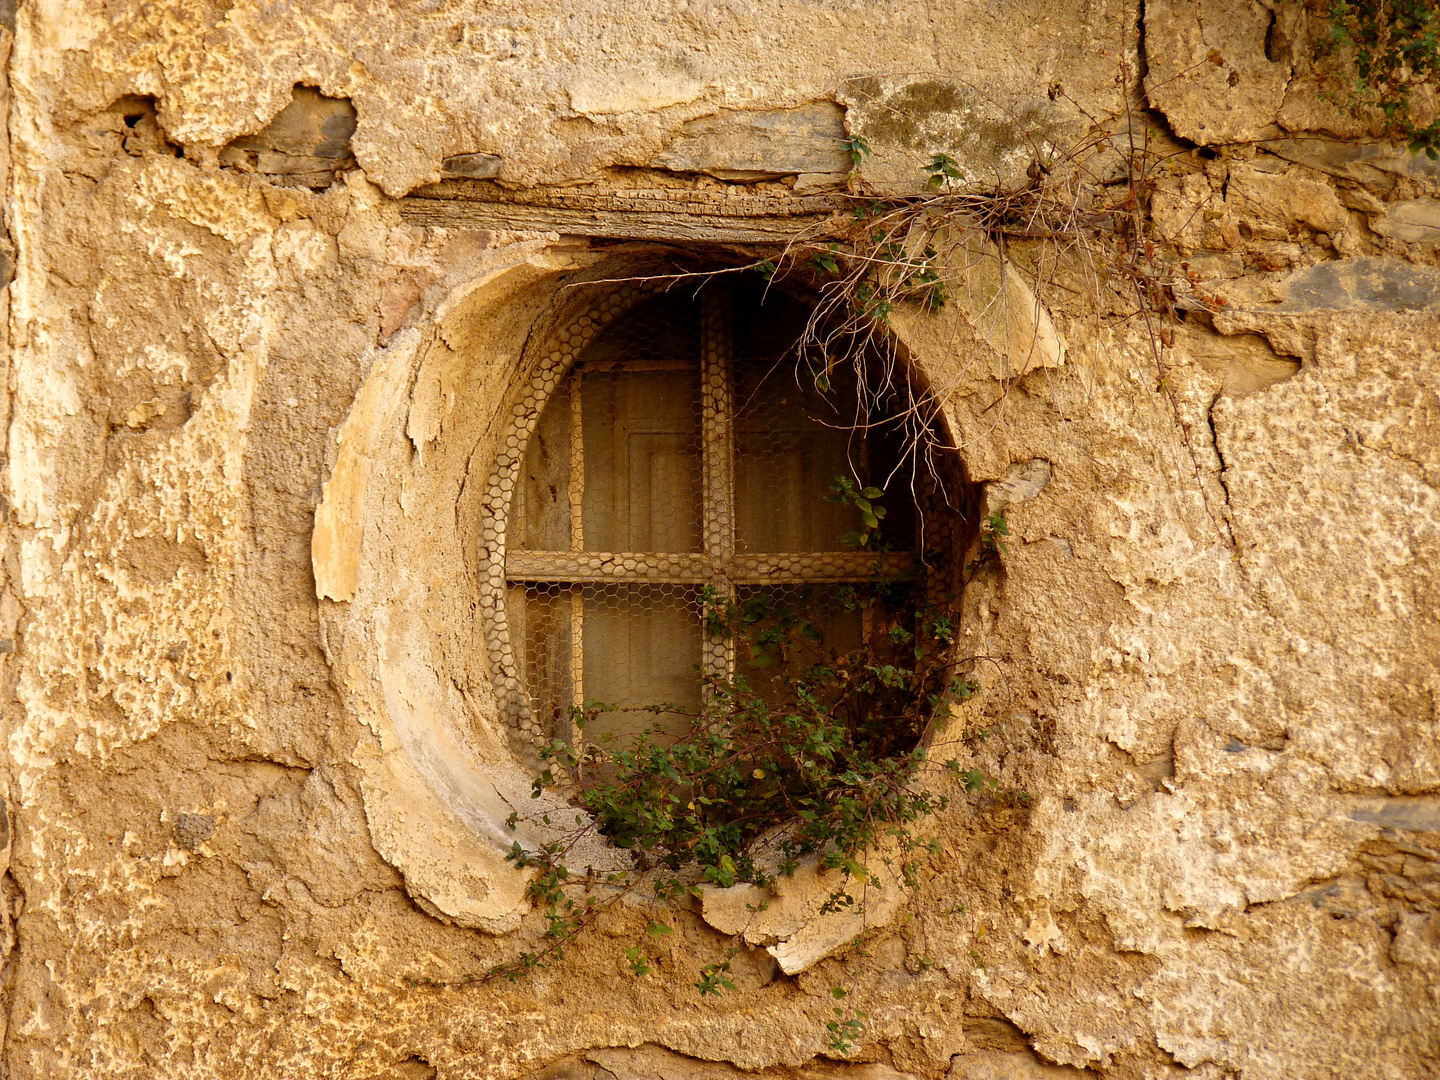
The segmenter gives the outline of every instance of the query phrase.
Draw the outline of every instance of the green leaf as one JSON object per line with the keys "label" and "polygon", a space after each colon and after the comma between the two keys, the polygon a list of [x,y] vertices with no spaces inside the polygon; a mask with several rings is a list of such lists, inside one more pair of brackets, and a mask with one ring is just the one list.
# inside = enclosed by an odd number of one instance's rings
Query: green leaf
{"label": "green leaf", "polygon": [[842,140],[852,160],[852,168],[858,168],[864,159],[872,153],[869,143],[862,135],[853,134]]}
{"label": "green leaf", "polygon": [[638,947],[624,948],[625,955],[629,963],[632,974],[639,978],[651,973],[653,969]]}

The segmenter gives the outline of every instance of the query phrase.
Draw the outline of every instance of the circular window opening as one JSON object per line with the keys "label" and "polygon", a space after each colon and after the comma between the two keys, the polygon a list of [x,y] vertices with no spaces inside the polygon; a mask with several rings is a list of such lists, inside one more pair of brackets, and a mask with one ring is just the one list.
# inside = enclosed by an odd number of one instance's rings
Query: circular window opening
{"label": "circular window opening", "polygon": [[963,551],[975,527],[958,458],[946,446],[935,412],[922,422],[928,399],[906,369],[848,337],[814,333],[811,305],[754,275],[728,275],[664,292],[630,284],[586,312],[559,334],[522,402],[515,406],[488,500],[490,553],[484,615],[497,692],[512,727],[530,749],[556,741],[613,750],[645,732],[664,743],[693,728],[707,695],[741,688],[773,703],[818,687],[871,758],[905,752],[923,738],[934,705],[957,678],[950,657]]}

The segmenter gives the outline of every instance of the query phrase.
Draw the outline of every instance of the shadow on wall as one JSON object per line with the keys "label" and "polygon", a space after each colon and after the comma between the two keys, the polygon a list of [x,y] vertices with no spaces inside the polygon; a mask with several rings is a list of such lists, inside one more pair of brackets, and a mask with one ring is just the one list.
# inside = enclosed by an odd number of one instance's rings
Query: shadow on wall
{"label": "shadow on wall", "polygon": [[356,162],[351,149],[351,139],[357,127],[357,113],[349,99],[327,97],[315,88],[296,84],[291,101],[261,132],[235,139],[219,153],[221,167],[234,172],[260,175],[277,184],[321,190],[328,187],[340,173],[355,167]]}

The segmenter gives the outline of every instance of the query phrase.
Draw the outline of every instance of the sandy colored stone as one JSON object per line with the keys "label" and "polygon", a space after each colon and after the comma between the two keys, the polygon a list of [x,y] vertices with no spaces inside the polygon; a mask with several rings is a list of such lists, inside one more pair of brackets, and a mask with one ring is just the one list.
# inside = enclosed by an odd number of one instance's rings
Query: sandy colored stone
{"label": "sandy colored stone", "polygon": [[1079,119],[1067,102],[1058,105],[1033,86],[1016,100],[1002,101],[963,80],[931,76],[892,76],[847,80],[837,97],[846,108],[846,125],[850,135],[862,138],[868,150],[855,165],[859,177],[872,189],[894,194],[913,194],[923,191],[929,178],[926,167],[938,153],[955,160],[962,177],[948,182],[956,190],[1012,189],[1023,186],[1036,158],[1047,161],[1067,149],[1079,137]]}
{"label": "sandy colored stone", "polygon": [[1440,198],[1421,198],[1389,204],[1383,217],[1372,218],[1371,228],[1382,235],[1409,242],[1430,245],[1440,244]]}
{"label": "sandy colored stone", "polygon": [[[0,34],[8,97],[0,156],[15,277],[0,289],[0,357],[5,365],[0,660],[6,788],[0,801],[0,1016],[6,1077],[612,1078],[617,1077],[911,1078],[1420,1076],[1433,1066],[1440,978],[1440,590],[1440,279],[1423,237],[1435,167],[1386,144],[1347,141],[1321,112],[1302,108],[1304,42],[1281,4],[1267,59],[1268,8],[1235,0],[1154,2],[1138,5],[899,3],[885,10],[823,3],[360,6],[65,2],[23,5]],[[530,762],[501,716],[479,629],[481,500],[536,347],[592,307],[603,279],[635,278],[703,250],[749,260],[759,240],[710,230],[673,236],[676,210],[625,236],[589,209],[593,239],[494,214],[484,229],[406,219],[404,197],[449,172],[508,191],[728,191],[712,169],[799,176],[793,189],[761,179],[739,194],[777,201],[835,188],[834,171],[772,119],[815,108],[873,146],[853,190],[916,191],[930,154],[952,152],[977,190],[1029,182],[1029,164],[1085,133],[1082,111],[1119,118],[1132,88],[1210,158],[1180,146],[1158,178],[1146,239],[1187,248],[1192,270],[1229,302],[1150,331],[1080,269],[1039,287],[987,247],[941,312],[898,307],[890,326],[938,399],[969,476],[1011,528],[1004,560],[973,575],[956,632],[984,687],[937,731],[932,754],[949,807],[925,826],[935,845],[903,905],[841,934],[807,911],[818,888],[752,922],[746,890],[670,906],[632,895],[555,963],[514,983],[479,976],[544,945],[546,924],[503,852],[554,835],[509,813],[571,809],[530,796]],[[350,103],[352,166],[320,122],[289,138],[293,101]],[[941,765],[948,758],[1030,798],[970,797]],[[303,169],[242,172],[221,157],[238,139]],[[843,1059],[828,1039],[837,1004],[866,1014],[863,1038]],[[707,966],[730,962],[735,991],[702,999],[694,987]],[[577,874],[625,865],[598,841],[574,854]],[[638,944],[655,971],[632,978],[622,951]]]}
{"label": "sandy colored stone", "polygon": [[1431,161],[1424,153],[1412,153],[1404,146],[1372,141],[1340,141],[1333,139],[1291,137],[1261,144],[1267,151],[1325,173],[1360,182],[1383,192],[1390,190],[1396,177],[1403,177],[1433,190],[1440,181],[1440,162]]}
{"label": "sandy colored stone", "polygon": [[[810,968],[867,931],[885,927],[895,919],[909,895],[909,890],[873,856],[874,872],[864,881],[849,879],[819,866],[817,859],[809,858],[791,875],[780,875],[769,889],[742,884],[725,890],[702,885],[701,911],[705,921],[722,933],[742,939],[751,946],[764,946],[786,975],[795,975]],[[849,902],[838,906],[835,900],[848,896]],[[838,909],[827,913],[827,904]]]}
{"label": "sandy colored stone", "polygon": [[790,110],[771,112],[727,112],[688,122],[668,145],[648,163],[653,167],[682,172],[702,172],[724,180],[748,181],[797,174],[846,174],[853,165],[845,145],[844,111],[829,102]]}
{"label": "sandy colored stone", "polygon": [[1225,201],[1229,213],[1239,221],[1254,225],[1269,222],[1298,222],[1319,232],[1338,233],[1350,225],[1350,217],[1329,185],[1295,176],[1260,171],[1250,166],[1235,164],[1230,167]]}
{"label": "sandy colored stone", "polygon": [[1153,104],[1162,111],[1177,134],[1203,146],[1261,137],[1273,123],[1282,105],[1291,68],[1287,60],[1270,60],[1266,53],[1267,33],[1273,18],[1269,9],[1255,0],[1163,0],[1145,5],[1146,89]]}

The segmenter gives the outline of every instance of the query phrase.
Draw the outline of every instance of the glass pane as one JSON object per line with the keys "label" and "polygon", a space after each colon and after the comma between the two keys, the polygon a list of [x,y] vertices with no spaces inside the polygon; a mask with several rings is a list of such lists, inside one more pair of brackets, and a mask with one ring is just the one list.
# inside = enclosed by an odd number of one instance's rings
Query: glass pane
{"label": "glass pane", "polygon": [[570,453],[569,436],[570,402],[568,385],[561,385],[549,400],[529,441],[513,501],[507,532],[507,547],[530,550],[568,550],[570,546]]}
{"label": "glass pane", "polygon": [[604,713],[591,721],[585,732],[585,740],[605,746],[604,736],[622,739],[648,728],[672,737],[687,729],[691,718],[675,713],[656,714],[639,710],[664,703],[694,712],[700,702],[701,616],[697,589],[686,586],[636,584],[588,587],[584,591],[584,699],[619,706],[621,711]]}
{"label": "glass pane", "polygon": [[698,371],[634,371],[622,369],[606,372],[585,371],[581,377],[585,462],[583,513],[585,549],[593,551],[637,551],[692,552],[701,550],[701,463]]}

